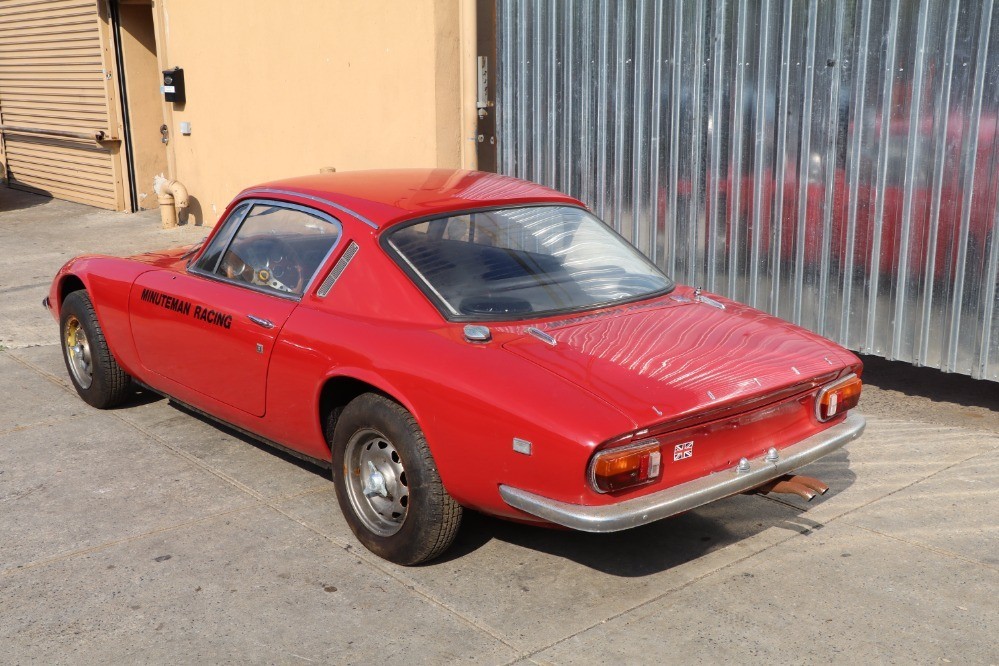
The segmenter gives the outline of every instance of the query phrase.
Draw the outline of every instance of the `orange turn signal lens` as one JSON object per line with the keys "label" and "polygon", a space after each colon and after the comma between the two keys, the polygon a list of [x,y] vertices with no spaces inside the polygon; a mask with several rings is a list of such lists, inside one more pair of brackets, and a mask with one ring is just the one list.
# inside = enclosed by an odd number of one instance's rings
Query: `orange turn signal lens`
{"label": "orange turn signal lens", "polygon": [[609,492],[647,483],[659,478],[662,470],[660,445],[658,441],[647,440],[628,446],[599,452],[594,458],[591,464],[591,480],[594,488],[600,492]]}
{"label": "orange turn signal lens", "polygon": [[840,414],[856,406],[859,402],[862,388],[862,382],[855,374],[851,374],[822,388],[819,392],[816,399],[816,416],[819,421],[827,421]]}

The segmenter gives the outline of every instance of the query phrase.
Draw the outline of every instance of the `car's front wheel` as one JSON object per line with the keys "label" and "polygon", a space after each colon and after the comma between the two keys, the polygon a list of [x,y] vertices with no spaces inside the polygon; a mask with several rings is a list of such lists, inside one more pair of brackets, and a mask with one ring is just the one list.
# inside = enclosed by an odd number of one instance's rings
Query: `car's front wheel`
{"label": "car's front wheel", "polygon": [[82,399],[93,407],[104,409],[118,405],[128,397],[131,384],[131,379],[116,362],[107,345],[92,303],[87,293],[81,290],[70,293],[65,299],[60,309],[60,327],[63,357],[73,385]]}
{"label": "car's front wheel", "polygon": [[360,396],[349,403],[334,421],[332,414],[327,426],[327,436],[331,442],[333,463],[333,479],[340,507],[354,534],[365,547],[381,557],[401,565],[413,565],[428,561],[441,555],[454,540],[461,522],[462,509],[445,490],[421,429],[411,414],[399,404],[381,395],[369,393]]}

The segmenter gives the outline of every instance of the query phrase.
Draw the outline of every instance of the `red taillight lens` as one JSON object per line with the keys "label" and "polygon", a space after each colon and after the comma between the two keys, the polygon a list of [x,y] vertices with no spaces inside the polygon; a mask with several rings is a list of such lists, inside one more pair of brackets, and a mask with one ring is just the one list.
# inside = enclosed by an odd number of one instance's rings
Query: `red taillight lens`
{"label": "red taillight lens", "polygon": [[860,399],[862,384],[860,378],[852,374],[822,388],[819,392],[816,399],[816,415],[819,421],[827,421],[840,414],[856,406]]}
{"label": "red taillight lens", "polygon": [[658,441],[648,440],[624,447],[598,452],[591,463],[591,479],[595,489],[601,492],[610,492],[647,483],[659,478],[662,470],[660,445]]}

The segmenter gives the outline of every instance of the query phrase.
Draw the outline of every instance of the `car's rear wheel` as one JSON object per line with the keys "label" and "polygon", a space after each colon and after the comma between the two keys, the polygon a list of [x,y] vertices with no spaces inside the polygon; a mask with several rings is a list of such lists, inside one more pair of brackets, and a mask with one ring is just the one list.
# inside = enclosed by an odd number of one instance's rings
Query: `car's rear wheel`
{"label": "car's rear wheel", "polygon": [[351,401],[335,419],[331,416],[327,424],[327,436],[332,446],[333,478],[340,507],[354,534],[365,547],[381,557],[401,565],[413,565],[428,561],[442,554],[454,540],[461,522],[462,509],[445,490],[421,429],[411,414],[397,403],[381,395],[368,392]]}
{"label": "car's rear wheel", "polygon": [[118,405],[127,398],[131,387],[131,379],[120,367],[110,352],[97,319],[93,304],[85,291],[74,291],[66,297],[61,307],[60,327],[63,357],[73,385],[83,400],[96,408],[105,409]]}

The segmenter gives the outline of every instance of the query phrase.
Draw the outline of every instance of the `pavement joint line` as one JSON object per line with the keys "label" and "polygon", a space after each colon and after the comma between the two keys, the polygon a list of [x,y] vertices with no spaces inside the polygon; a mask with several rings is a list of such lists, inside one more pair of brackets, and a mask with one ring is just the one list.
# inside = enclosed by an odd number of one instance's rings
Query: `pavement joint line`
{"label": "pavement joint line", "polygon": [[51,284],[51,281],[43,281],[35,283],[11,286],[0,289],[0,295],[3,295],[26,290],[31,289],[44,287]]}
{"label": "pavement joint line", "polygon": [[0,572],[0,578],[9,577],[28,570],[90,554],[160,534],[177,530],[260,507],[261,503],[252,504],[220,512],[183,522],[158,528],[134,535],[110,541],[43,559],[30,562]]}
{"label": "pavement joint line", "polygon": [[[364,553],[355,549],[349,544],[329,535],[288,513],[275,504],[277,500],[271,500],[249,487],[192,455],[173,446],[154,433],[116,413],[110,412],[119,421],[137,430],[173,453],[248,494],[273,510],[333,543],[394,580],[409,591],[442,608],[477,630],[486,634],[516,652],[518,648],[510,643],[500,632],[467,616],[463,613],[421,586],[415,581],[390,570]],[[15,360],[30,369],[74,395],[74,390],[57,379],[54,375],[15,355],[11,355]],[[294,495],[279,501],[286,501],[295,497]]]}
{"label": "pavement joint line", "polygon": [[[552,648],[600,625],[611,621],[625,614],[649,605],[731,567],[758,556],[797,537],[806,535],[800,532],[792,532],[788,537],[762,549],[714,569],[632,607],[619,612],[549,644],[521,655],[506,664],[510,666],[525,658],[538,664],[532,657]],[[999,447],[998,442],[997,445],[951,464],[891,492],[825,521],[813,520],[818,525],[825,526],[859,510],[909,488],[947,470],[979,457],[992,453]],[[963,557],[955,553],[915,543],[860,526],[845,520],[843,524],[863,530],[916,547],[995,570],[999,569],[976,560]],[[780,499],[762,495],[763,499],[769,500],[799,511],[801,508]]]}
{"label": "pavement joint line", "polygon": [[[999,441],[996,446],[972,455],[933,472],[887,494],[874,498],[863,504],[824,521],[812,518],[819,525],[827,525],[845,518],[854,513],[930,479],[939,474],[980,457],[991,454],[999,448]],[[999,567],[972,558],[968,558],[952,551],[909,540],[859,525],[848,520],[841,520],[843,524],[856,528],[941,555],[964,561],[998,571]],[[760,495],[765,499],[800,511],[801,508],[780,498],[767,495]]]}
{"label": "pavement joint line", "polygon": [[[8,353],[10,358],[27,368],[34,371],[39,374],[45,379],[73,395],[76,395],[76,391],[55,375],[22,358],[15,353],[9,353],[17,350],[12,349]],[[58,345],[38,345],[38,347],[59,346]]]}
{"label": "pavement joint line", "polygon": [[[34,568],[111,548],[118,545],[139,540],[151,536],[179,529],[218,518],[264,506],[264,502],[259,501],[255,503],[176,524],[100,544],[84,549],[73,551],[22,565],[0,572],[0,577],[5,577],[21,571]],[[288,501],[312,494],[319,494],[329,489],[323,488],[311,489],[274,498],[278,501]],[[20,499],[38,489],[36,488],[15,499]]]}
{"label": "pavement joint line", "polygon": [[[999,438],[994,445],[986,450],[980,451],[932,472],[886,494],[872,499],[860,505],[824,521],[814,520],[820,524],[828,524],[841,519],[869,506],[874,503],[879,502],[916,485],[932,478],[937,475],[982,456],[990,454],[999,449]],[[762,495],[765,499],[792,507],[800,511],[801,507],[796,506],[780,498],[774,498],[767,495]]]}
{"label": "pavement joint line", "polygon": [[698,583],[703,580],[765,553],[797,537],[807,536],[801,532],[792,530],[787,536],[755,552],[751,553],[715,568],[667,590],[658,595],[592,623],[579,630],[541,647],[522,653],[504,666],[511,666],[524,659],[538,663],[533,657],[573,638],[624,615],[648,606]]}
{"label": "pavement joint line", "polygon": [[475,629],[489,636],[509,648],[516,653],[521,652],[519,648],[508,641],[502,633],[487,624],[468,616],[415,581],[400,573],[392,570],[383,560],[365,550],[359,550],[354,548],[353,544],[347,543],[274,505],[270,505],[272,509],[305,528],[326,539],[347,553],[357,558],[396,582],[415,595],[443,609]]}
{"label": "pavement joint line", "polygon": [[948,557],[986,568],[994,571],[999,572],[999,567],[979,560],[963,556],[958,553],[918,542],[912,541],[854,523],[844,521],[843,524],[858,529],[898,542],[943,556]]}
{"label": "pavement joint line", "polygon": [[264,495],[220,470],[215,468],[193,455],[176,447],[148,429],[121,416],[116,413],[111,414],[121,422],[145,435],[179,457],[197,466],[261,502],[267,503],[268,499]]}
{"label": "pavement joint line", "polygon": [[986,424],[979,424],[968,421],[961,425],[943,424],[938,421],[929,420],[917,413],[910,415],[908,419],[901,419],[873,414],[867,414],[860,406],[861,414],[880,426],[891,427],[891,432],[884,434],[895,440],[906,441],[907,435],[912,433],[925,434],[961,430],[972,431],[975,435],[990,434],[995,434],[995,430]]}
{"label": "pavement joint line", "polygon": [[31,423],[19,425],[9,429],[4,430],[0,430],[0,438],[13,434],[40,427],[56,425],[78,417],[79,415],[75,415],[55,417],[48,419]]}
{"label": "pavement joint line", "polygon": [[281,503],[289,501],[313,494],[322,494],[330,491],[330,488],[324,487],[317,487],[285,495],[282,495],[272,498],[273,501]]}
{"label": "pavement joint line", "polygon": [[395,581],[411,592],[442,608],[477,630],[486,634],[516,652],[518,648],[507,641],[500,632],[467,616],[414,581],[387,568],[376,557],[354,549],[351,545],[330,535],[289,513],[280,507],[277,499],[270,499],[198,458],[173,446],[154,433],[140,425],[132,422],[117,414],[113,414],[117,419],[140,432],[175,454],[250,495],[274,511],[295,522],[304,528],[328,540],[339,547]]}
{"label": "pavement joint line", "polygon": [[[376,561],[337,538],[284,511],[274,502],[285,502],[305,495],[323,492],[326,488],[316,488],[270,500],[251,488],[205,463],[189,453],[180,450],[141,426],[114,414],[117,419],[141,432],[179,456],[200,467],[258,500],[258,504],[173,526],[32,563],[4,572],[0,572],[2,576],[100,550],[162,532],[211,519],[217,516],[246,510],[262,504],[336,545],[397,582],[413,593],[440,607],[454,616],[516,652],[518,648],[509,642],[499,631],[466,615],[409,578],[386,568],[380,561]],[[509,664],[525,659],[537,664],[533,656],[625,614],[649,605],[698,582],[783,544],[802,533],[793,530],[787,537],[755,553],[750,554],[714,569],[645,601],[605,618],[569,635],[539,648],[520,652]],[[814,521],[820,525],[829,524],[870,505],[909,488],[953,467],[990,452],[998,447],[992,447],[987,451],[976,454],[947,466],[915,481],[826,521]],[[909,545],[995,570],[999,569],[973,559],[966,558],[952,552],[909,541],[860,526],[843,520],[846,525]],[[15,354],[10,354],[11,358],[41,375],[46,379],[71,393],[75,392],[54,375]],[[801,508],[776,498],[763,497],[796,510]]]}
{"label": "pavement joint line", "polygon": [[[541,648],[524,652],[511,643],[497,630],[468,616],[411,579],[386,568],[382,563],[335,537],[286,512],[274,503],[250,488],[210,466],[194,456],[176,448],[157,435],[115,413],[117,419],[147,436],[177,455],[200,467],[224,481],[242,490],[280,514],[324,538],[394,580],[413,593],[440,607],[474,628],[488,635],[517,653],[517,657],[510,664],[525,658],[534,661],[530,656],[537,654],[596,626],[631,611],[649,604],[704,578],[756,555],[751,554],[702,575],[682,585],[625,610]],[[19,357],[12,356],[19,362],[72,393],[73,391],[50,373]],[[800,533],[792,532],[787,538],[776,543],[782,543]],[[766,552],[771,546],[759,552]]]}

